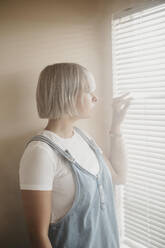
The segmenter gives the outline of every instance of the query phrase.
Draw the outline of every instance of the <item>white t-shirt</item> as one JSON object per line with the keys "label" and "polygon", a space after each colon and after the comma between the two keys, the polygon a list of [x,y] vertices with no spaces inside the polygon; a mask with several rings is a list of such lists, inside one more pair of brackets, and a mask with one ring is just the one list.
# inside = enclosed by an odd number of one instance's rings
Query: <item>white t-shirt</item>
{"label": "white t-shirt", "polygon": [[[67,160],[55,150],[55,152],[47,143],[40,141],[31,141],[25,149],[23,154],[20,160],[19,175],[19,179],[20,189],[37,190],[52,190],[52,204],[51,223],[54,223],[64,216],[72,206],[75,194],[75,183],[72,172],[70,166],[69,161]],[[74,135],[70,138],[63,138],[59,136],[52,131],[46,130],[39,131],[36,135],[41,134],[47,137],[52,141],[62,148],[63,150],[68,149],[69,151],[79,164],[79,165],[90,172],[95,175],[99,172],[99,166],[97,158],[94,152],[90,147],[86,141],[74,129]],[[90,139],[92,137],[87,134],[87,132],[81,129]],[[98,146],[98,147],[102,154],[102,149]]]}

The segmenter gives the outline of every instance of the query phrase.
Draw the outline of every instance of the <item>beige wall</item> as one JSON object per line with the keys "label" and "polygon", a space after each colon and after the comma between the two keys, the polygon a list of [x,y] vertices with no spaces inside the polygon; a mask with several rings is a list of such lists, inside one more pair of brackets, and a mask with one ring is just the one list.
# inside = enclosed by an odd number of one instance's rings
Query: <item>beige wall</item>
{"label": "beige wall", "polygon": [[43,1],[1,1],[0,6],[0,27],[1,33],[0,52],[1,56],[0,79],[0,93],[1,127],[0,131],[1,145],[0,153],[1,159],[1,213],[0,247],[24,248],[30,247],[25,224],[25,220],[23,215],[18,182],[18,176],[19,160],[24,148],[23,146],[26,139],[37,131],[45,127],[47,120],[43,120],[38,118],[35,102],[35,92],[38,76],[42,68],[49,64],[57,62],[77,62],[87,67],[94,75],[96,80],[97,88],[96,92],[100,99],[100,103],[96,108],[91,119],[81,120],[75,124],[83,127],[91,133],[102,147],[106,146],[104,141],[105,137],[105,133],[104,124],[105,120],[104,91],[105,83],[104,66],[105,62],[104,31],[101,26],[104,24],[103,18],[104,2],[84,0],[83,1],[77,0]]}
{"label": "beige wall", "polygon": [[120,6],[126,6],[130,1],[114,1],[111,7],[111,1],[105,0],[69,0],[47,1],[43,0],[29,1],[6,1],[0,2],[0,30],[1,34],[0,51],[1,56],[0,79],[0,95],[1,127],[0,131],[1,145],[0,153],[1,159],[1,212],[0,246],[4,247],[21,248],[30,247],[23,214],[18,182],[18,176],[19,160],[24,148],[23,146],[26,139],[37,131],[45,127],[47,120],[43,120],[38,118],[35,102],[35,91],[39,72],[48,64],[59,62],[77,62],[87,67],[93,74],[96,80],[97,88],[96,92],[100,101],[95,110],[91,119],[80,120],[77,125],[86,129],[90,134],[94,136],[97,142],[107,155],[108,151],[109,137],[106,135],[110,127],[111,119],[111,110],[110,105],[112,97],[111,66],[111,32],[110,25],[111,11],[120,9]]}

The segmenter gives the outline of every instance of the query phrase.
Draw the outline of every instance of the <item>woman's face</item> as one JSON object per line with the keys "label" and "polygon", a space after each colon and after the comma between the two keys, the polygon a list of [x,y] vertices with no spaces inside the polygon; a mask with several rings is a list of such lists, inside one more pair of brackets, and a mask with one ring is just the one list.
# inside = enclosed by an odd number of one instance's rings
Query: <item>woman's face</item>
{"label": "woman's face", "polygon": [[92,74],[90,73],[88,73],[89,81],[89,89],[83,92],[81,96],[82,98],[82,103],[84,104],[81,104],[80,99],[79,97],[78,102],[78,106],[80,113],[80,117],[82,118],[86,118],[90,117],[92,111],[96,104],[98,100],[98,98],[95,94],[96,84],[95,85],[95,80]]}

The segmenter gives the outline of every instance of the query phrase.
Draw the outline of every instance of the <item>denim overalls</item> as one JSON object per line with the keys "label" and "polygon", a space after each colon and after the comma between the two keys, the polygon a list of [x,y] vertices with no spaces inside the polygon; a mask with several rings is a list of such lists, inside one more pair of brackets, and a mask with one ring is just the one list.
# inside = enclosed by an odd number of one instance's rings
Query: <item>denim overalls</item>
{"label": "denim overalls", "polygon": [[74,175],[76,186],[76,191],[74,201],[71,208],[69,210],[64,216],[55,223],[50,223],[49,225],[48,236],[53,248],[119,248],[119,236],[114,199],[113,185],[111,175],[109,169],[105,163],[104,159],[93,139],[89,139],[78,127],[73,127],[82,137],[94,151],[98,160],[100,169],[98,174],[95,176],[79,165],[69,152],[68,150],[63,150],[48,138],[42,135],[33,136],[28,143],[34,140],[37,140],[45,142],[53,149],[57,151],[68,160]]}

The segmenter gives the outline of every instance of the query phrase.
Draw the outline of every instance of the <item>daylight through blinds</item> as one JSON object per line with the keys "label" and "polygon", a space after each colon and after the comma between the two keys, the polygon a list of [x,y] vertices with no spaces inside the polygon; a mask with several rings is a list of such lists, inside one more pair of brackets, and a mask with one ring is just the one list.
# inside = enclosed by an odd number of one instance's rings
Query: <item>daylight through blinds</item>
{"label": "daylight through blinds", "polygon": [[125,140],[128,152],[128,173],[127,182],[124,186],[122,192],[122,206],[123,213],[122,230],[122,241],[128,248],[165,248],[165,3],[157,6],[149,8],[121,17],[113,18],[112,23],[112,44],[113,66],[113,95],[117,96],[129,91],[134,98],[122,125],[122,130]]}

